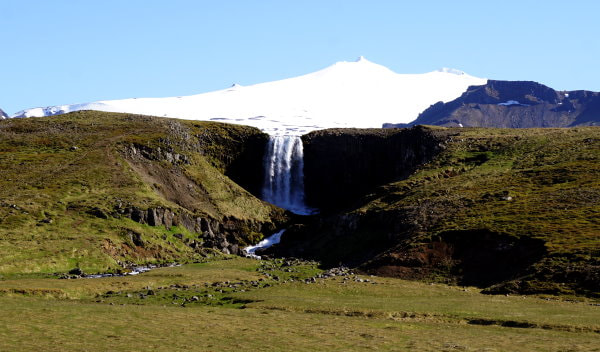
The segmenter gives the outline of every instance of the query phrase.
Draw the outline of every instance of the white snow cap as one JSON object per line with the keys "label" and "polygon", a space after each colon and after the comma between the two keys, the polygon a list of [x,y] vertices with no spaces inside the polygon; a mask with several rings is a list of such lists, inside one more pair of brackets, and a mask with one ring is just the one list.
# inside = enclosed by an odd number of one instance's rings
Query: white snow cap
{"label": "white snow cap", "polygon": [[438,68],[437,72],[448,73],[454,74],[457,75],[465,75],[467,74],[463,71],[457,69],[444,67],[439,69]]}
{"label": "white snow cap", "polygon": [[162,116],[194,120],[218,121],[255,126],[272,135],[300,135],[319,129],[340,127],[379,128],[384,123],[407,123],[416,119],[419,113],[438,101],[448,102],[458,97],[471,85],[483,85],[487,80],[471,76],[459,70],[447,69],[421,74],[398,74],[361,56],[354,62],[339,62],[316,72],[292,78],[247,86],[235,85],[227,89],[189,96],[166,98],[145,98],[102,101],[84,104],[67,105],[28,109],[17,113],[12,117],[29,117],[54,115],[79,110],[96,110]]}

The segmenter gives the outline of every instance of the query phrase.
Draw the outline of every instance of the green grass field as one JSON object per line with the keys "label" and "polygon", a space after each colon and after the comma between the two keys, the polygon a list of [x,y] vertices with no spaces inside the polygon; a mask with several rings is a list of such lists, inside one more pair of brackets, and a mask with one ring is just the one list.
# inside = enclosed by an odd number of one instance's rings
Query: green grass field
{"label": "green grass field", "polygon": [[[404,351],[600,351],[600,305],[598,287],[600,216],[600,128],[511,130],[493,129],[446,129],[423,127],[429,131],[446,135],[444,150],[407,178],[376,188],[350,215],[380,214],[382,219],[416,225],[389,254],[414,253],[445,240],[450,231],[484,230],[500,237],[536,239],[542,256],[508,277],[501,290],[447,285],[461,269],[447,252],[441,265],[422,275],[423,283],[340,271],[337,276],[327,276],[318,262],[284,259],[261,261],[225,255],[218,250],[231,247],[217,243],[201,220],[211,219],[219,240],[242,246],[255,242],[292,219],[281,210],[262,201],[233,181],[235,173],[249,173],[259,162],[265,135],[256,129],[242,126],[86,111],[48,118],[0,120],[0,351],[350,351],[373,350]],[[312,245],[319,258],[339,263],[335,255],[353,256],[368,247],[370,238],[388,234],[370,223],[365,229],[326,241],[326,233],[315,231]],[[140,275],[91,279],[58,279],[75,267],[88,273],[121,271],[130,264],[169,263],[176,261],[187,265],[158,268]],[[136,219],[124,210],[170,209],[181,218],[173,226]],[[503,266],[492,259],[485,270]],[[240,182],[257,182],[250,174]],[[545,295],[516,296],[516,292]],[[510,295],[483,294],[501,291]]]}
{"label": "green grass field", "polygon": [[135,276],[94,279],[13,278],[0,280],[0,351],[42,350],[47,351],[290,351],[361,351],[365,350],[412,351],[600,351],[600,308],[594,300],[567,301],[538,297],[482,295],[477,288],[450,286],[352,274],[305,281],[322,273],[313,262],[261,261],[239,258],[168,268],[161,268]]}

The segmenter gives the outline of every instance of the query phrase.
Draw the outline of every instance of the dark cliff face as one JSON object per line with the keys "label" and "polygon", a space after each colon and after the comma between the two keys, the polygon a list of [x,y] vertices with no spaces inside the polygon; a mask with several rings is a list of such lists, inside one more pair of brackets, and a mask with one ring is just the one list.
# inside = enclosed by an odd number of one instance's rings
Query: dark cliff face
{"label": "dark cliff face", "polygon": [[[465,127],[533,128],[538,127],[564,127],[600,125],[600,93],[585,91],[557,91],[544,85],[530,81],[503,81],[489,80],[486,85],[469,87],[467,91],[460,97],[448,103],[439,102],[431,106],[423,112],[409,125],[417,125],[422,124],[452,127],[461,125]],[[400,127],[402,126],[387,123],[385,127]]]}
{"label": "dark cliff face", "polygon": [[243,129],[238,130],[234,129],[230,129],[224,131],[220,129],[218,133],[211,131],[204,132],[209,134],[196,136],[199,137],[199,148],[213,160],[215,161],[222,170],[225,175],[257,197],[261,196],[263,182],[264,178],[263,157],[269,138],[267,134],[253,130]]}
{"label": "dark cliff face", "polygon": [[316,131],[302,137],[304,145],[304,167],[306,200],[308,204],[325,212],[350,207],[359,198],[380,185],[407,177],[419,165],[432,159],[441,149],[441,138],[431,130],[418,127],[400,130],[380,129],[335,129]]}
{"label": "dark cliff face", "polygon": [[600,183],[597,179],[600,144],[600,129],[594,127],[567,129],[514,129],[442,128],[419,126],[401,130],[327,130],[304,135],[306,191],[309,202],[326,210],[317,215],[300,219],[288,227],[279,244],[266,250],[271,254],[320,260],[324,266],[349,265],[368,273],[410,279],[440,281],[480,286],[490,293],[535,293],[600,295],[600,265],[597,242],[598,223],[590,218],[589,211],[598,211]]}

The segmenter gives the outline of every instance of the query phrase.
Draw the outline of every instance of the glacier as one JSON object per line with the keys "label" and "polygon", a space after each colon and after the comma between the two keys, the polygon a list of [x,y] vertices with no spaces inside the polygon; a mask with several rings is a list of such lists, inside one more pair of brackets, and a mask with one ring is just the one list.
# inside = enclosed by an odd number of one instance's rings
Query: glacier
{"label": "glacier", "polygon": [[314,130],[329,128],[380,128],[386,122],[407,123],[416,119],[419,113],[438,101],[448,102],[458,97],[471,85],[484,85],[488,80],[468,75],[462,71],[446,68],[422,74],[401,74],[361,57],[353,62],[342,61],[315,72],[292,78],[246,86],[236,84],[226,89],[189,96],[158,98],[137,98],[35,108],[20,111],[10,117],[36,117],[57,115],[80,110],[95,110],[150,115],[195,120],[216,121],[254,126],[271,135],[301,135]]}

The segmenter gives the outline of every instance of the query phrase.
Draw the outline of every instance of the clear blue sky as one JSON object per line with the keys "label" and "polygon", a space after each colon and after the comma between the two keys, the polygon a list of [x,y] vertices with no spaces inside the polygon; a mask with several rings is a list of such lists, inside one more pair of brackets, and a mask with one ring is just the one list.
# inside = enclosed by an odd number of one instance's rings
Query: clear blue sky
{"label": "clear blue sky", "polygon": [[591,0],[555,1],[472,1],[282,0],[278,1],[256,0],[187,1],[181,0],[89,0],[0,0],[0,107],[10,114],[25,108],[109,99],[190,95],[224,88],[235,82],[245,85],[286,78],[312,72],[340,61],[350,61],[362,55],[399,73],[423,73],[443,67],[457,68],[479,77],[513,80],[534,80],[561,90],[583,89],[600,91],[600,1]]}

